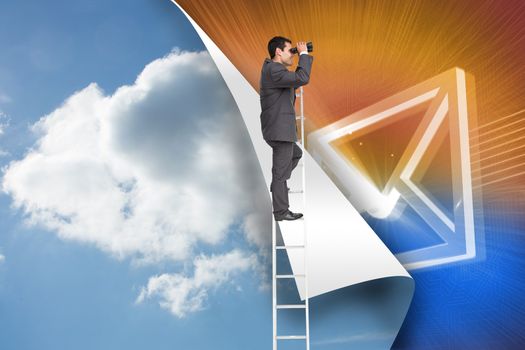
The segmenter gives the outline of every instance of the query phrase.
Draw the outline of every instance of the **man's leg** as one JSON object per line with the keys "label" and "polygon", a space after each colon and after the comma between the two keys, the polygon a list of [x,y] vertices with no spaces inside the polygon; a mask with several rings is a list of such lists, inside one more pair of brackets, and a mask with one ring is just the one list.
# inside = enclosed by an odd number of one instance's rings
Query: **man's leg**
{"label": "man's leg", "polygon": [[302,151],[300,147],[295,143],[293,143],[293,153],[292,160],[289,172],[287,174],[287,179],[290,179],[292,171],[294,170],[302,156]]}
{"label": "man's leg", "polygon": [[286,182],[289,170],[292,165],[292,161],[294,152],[293,148],[294,142],[276,141],[266,141],[271,146],[273,151],[272,160],[273,161],[272,168],[272,180],[270,188],[272,193],[273,211],[274,215],[282,215],[286,213],[289,207],[288,192]]}

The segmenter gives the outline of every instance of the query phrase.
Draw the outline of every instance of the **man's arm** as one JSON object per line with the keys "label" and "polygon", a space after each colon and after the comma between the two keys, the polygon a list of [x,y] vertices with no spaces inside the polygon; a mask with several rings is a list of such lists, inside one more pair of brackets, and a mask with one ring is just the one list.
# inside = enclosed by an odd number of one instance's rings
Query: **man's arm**
{"label": "man's arm", "polygon": [[284,65],[280,64],[272,64],[270,72],[270,77],[274,86],[282,88],[291,87],[296,88],[305,85],[309,82],[309,79],[312,61],[313,61],[313,57],[306,54],[301,54],[299,60],[298,66],[295,72],[288,71]]}

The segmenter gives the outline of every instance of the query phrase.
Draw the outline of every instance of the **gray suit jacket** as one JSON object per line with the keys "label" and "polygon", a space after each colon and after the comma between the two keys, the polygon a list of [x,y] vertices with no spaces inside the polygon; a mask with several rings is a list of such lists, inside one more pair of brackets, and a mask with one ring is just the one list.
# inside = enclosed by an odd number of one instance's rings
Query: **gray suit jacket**
{"label": "gray suit jacket", "polygon": [[260,114],[262,132],[264,140],[284,141],[293,142],[297,141],[296,116],[294,107],[295,97],[295,89],[308,83],[313,59],[310,55],[304,54],[299,57],[298,65],[295,72],[290,71],[281,63],[274,62],[267,57],[264,62],[261,71],[260,88],[261,116]]}

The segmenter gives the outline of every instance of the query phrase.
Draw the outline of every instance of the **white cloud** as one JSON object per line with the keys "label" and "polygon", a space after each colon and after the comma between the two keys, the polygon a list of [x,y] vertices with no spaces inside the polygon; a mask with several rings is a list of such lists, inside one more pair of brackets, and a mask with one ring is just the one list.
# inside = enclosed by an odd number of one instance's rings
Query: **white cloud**
{"label": "white cloud", "polygon": [[0,263],[3,263],[5,260],[5,256],[1,254],[0,255]]}
{"label": "white cloud", "polygon": [[193,277],[187,277],[182,274],[164,274],[150,278],[146,287],[143,287],[139,296],[135,302],[140,303],[147,299],[158,298],[160,307],[167,309],[179,318],[185,317],[187,313],[197,311],[202,309],[210,291],[215,289],[229,280],[232,274],[245,271],[256,266],[256,257],[253,255],[246,255],[236,249],[226,254],[208,257],[204,256],[197,257],[194,262],[194,273]]}
{"label": "white cloud", "polygon": [[261,243],[252,215],[255,201],[254,191],[261,193],[258,170],[250,149],[249,138],[240,136],[242,120],[229,93],[207,53],[174,53],[148,64],[133,86],[122,86],[111,96],[105,96],[95,83],[69,97],[63,105],[37,122],[32,129],[40,135],[37,145],[21,160],[10,164],[4,175],[3,190],[12,196],[15,207],[25,209],[30,224],[39,224],[57,232],[61,238],[92,243],[118,257],[135,256],[149,261],[186,259],[197,242],[213,244],[223,241],[230,225],[248,215],[247,226],[252,243]]}
{"label": "white cloud", "polygon": [[[269,202],[259,200],[268,197],[250,141],[235,103],[208,53],[175,51],[148,64],[132,85],[120,87],[113,95],[107,95],[94,83],[70,96],[61,106],[35,123],[33,129],[39,140],[23,159],[11,162],[4,170],[2,190],[11,196],[14,208],[23,209],[27,225],[38,225],[55,232],[62,239],[91,244],[119,259],[130,258],[139,263],[151,263],[167,260],[184,262],[191,261],[199,245],[213,246],[225,241],[232,225],[240,224],[248,241],[261,247],[268,247],[271,227]],[[178,298],[200,306],[198,296]],[[269,220],[262,220],[261,215],[267,216]]]}

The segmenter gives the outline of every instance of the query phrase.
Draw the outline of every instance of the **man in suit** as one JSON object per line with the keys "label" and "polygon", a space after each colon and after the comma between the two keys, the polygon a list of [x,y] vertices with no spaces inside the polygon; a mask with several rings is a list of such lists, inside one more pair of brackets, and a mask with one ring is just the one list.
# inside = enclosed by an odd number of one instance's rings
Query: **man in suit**
{"label": "man in suit", "polygon": [[278,36],[271,39],[268,44],[270,59],[266,58],[262,66],[260,83],[261,123],[263,138],[272,148],[273,153],[272,178],[270,189],[272,193],[273,211],[275,221],[300,219],[304,214],[289,211],[288,190],[286,182],[290,177],[293,170],[302,156],[301,148],[296,144],[297,136],[296,116],[294,107],[295,99],[295,89],[308,83],[313,59],[308,53],[306,43],[302,42],[297,43],[297,51],[299,55],[299,61],[295,72],[286,69],[293,64],[294,53],[290,52],[291,47],[291,40]]}

